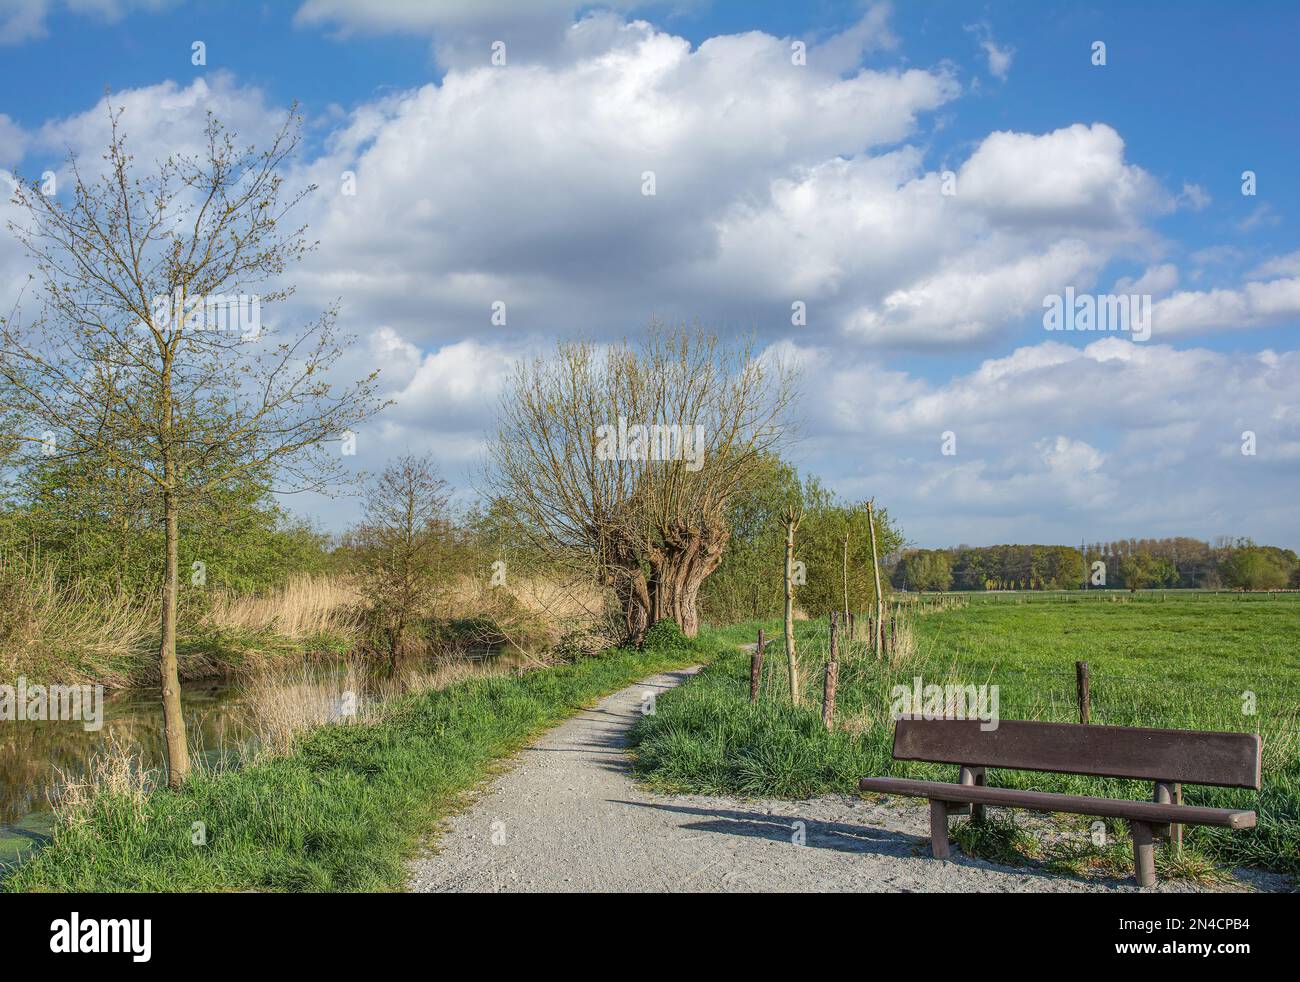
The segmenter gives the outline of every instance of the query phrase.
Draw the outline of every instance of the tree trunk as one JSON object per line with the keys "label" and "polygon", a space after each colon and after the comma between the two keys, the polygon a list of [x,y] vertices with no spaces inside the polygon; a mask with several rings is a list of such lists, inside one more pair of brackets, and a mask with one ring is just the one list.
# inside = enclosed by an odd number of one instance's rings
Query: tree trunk
{"label": "tree trunk", "polygon": [[398,677],[404,643],[406,628],[405,621],[399,618],[389,630],[389,644],[388,675],[390,679]]}
{"label": "tree trunk", "polygon": [[633,592],[629,603],[625,611],[625,624],[627,632],[626,644],[638,647],[644,642],[645,635],[650,625],[649,609],[643,597]]}
{"label": "tree trunk", "polygon": [[687,601],[686,594],[693,567],[700,553],[701,543],[699,536],[691,536],[683,547],[679,549],[671,564],[672,575],[667,579],[670,591],[669,606],[672,618],[689,637],[695,633],[695,628],[688,631],[687,618]]}
{"label": "tree trunk", "polygon": [[667,576],[666,559],[662,551],[651,548],[647,560],[649,573],[643,576],[645,583],[645,600],[648,625],[653,625],[668,616],[665,610],[665,598],[666,594],[665,581]]}
{"label": "tree trunk", "polygon": [[173,788],[179,788],[187,779],[190,765],[186,735],[181,705],[176,645],[179,525],[176,492],[169,488],[164,492],[166,558],[162,600],[161,642],[159,659],[167,761],[168,785]]}
{"label": "tree trunk", "polygon": [[800,691],[797,654],[795,644],[793,625],[793,565],[795,524],[787,521],[786,526],[785,553],[784,633],[788,663],[789,683],[792,703],[797,706],[800,702]]}
{"label": "tree trunk", "polygon": [[729,537],[729,531],[721,530],[713,534],[705,534],[682,581],[680,603],[683,633],[688,637],[697,636],[699,626],[698,594],[704,581],[721,564]]}
{"label": "tree trunk", "polygon": [[666,543],[661,547],[652,548],[648,557],[651,573],[647,580],[648,605],[652,624],[661,619],[672,619],[687,637],[696,637],[699,628],[698,593],[703,581],[720,565],[729,535],[725,529],[710,528],[703,531],[691,531],[678,528],[665,533]]}
{"label": "tree trunk", "polygon": [[639,568],[621,567],[606,572],[605,581],[614,591],[623,613],[625,636],[623,643],[629,646],[639,646],[643,643],[645,634],[652,622],[651,592],[646,577]]}

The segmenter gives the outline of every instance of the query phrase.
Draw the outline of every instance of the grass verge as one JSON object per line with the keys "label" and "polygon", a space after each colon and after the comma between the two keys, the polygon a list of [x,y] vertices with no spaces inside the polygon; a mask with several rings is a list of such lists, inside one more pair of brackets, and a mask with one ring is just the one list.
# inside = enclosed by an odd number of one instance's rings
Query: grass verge
{"label": "grass verge", "polygon": [[[405,879],[405,862],[421,839],[504,759],[527,744],[532,738],[599,698],[655,673],[711,659],[728,641],[723,633],[656,650],[615,650],[565,665],[515,676],[479,678],[391,703],[380,722],[317,727],[297,740],[289,754],[240,769],[195,775],[182,791],[121,788],[99,794],[59,819],[50,844],[0,882],[5,891],[376,891],[400,889]],[[207,844],[195,845],[192,839],[201,828]]]}

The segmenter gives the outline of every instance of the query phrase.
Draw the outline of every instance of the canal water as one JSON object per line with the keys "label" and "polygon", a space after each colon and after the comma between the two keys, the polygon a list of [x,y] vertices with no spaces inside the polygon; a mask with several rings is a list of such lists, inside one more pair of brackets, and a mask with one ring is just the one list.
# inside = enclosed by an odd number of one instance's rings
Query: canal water
{"label": "canal water", "polygon": [[[64,781],[84,776],[94,755],[115,744],[130,747],[139,754],[147,767],[159,767],[164,759],[162,716],[159,691],[151,689],[105,690],[102,726],[98,731],[87,731],[79,721],[0,721],[0,863],[6,863],[48,834],[51,824],[50,798]],[[246,743],[252,736],[241,683],[221,681],[199,681],[182,685],[182,703],[192,745],[203,755],[214,756]]]}
{"label": "canal water", "polygon": [[[85,776],[95,755],[113,746],[129,748],[149,768],[161,767],[165,758],[161,705],[158,689],[105,690],[102,729],[88,732],[80,721],[0,721],[0,868],[11,863],[48,838],[52,825],[51,800],[65,782]],[[209,680],[182,684],[182,703],[192,754],[209,764],[217,765],[257,741],[256,718],[251,705],[250,683],[243,681]],[[302,675],[276,680],[259,679],[256,683],[261,701],[266,702],[268,689],[301,689]],[[517,661],[492,648],[469,652],[470,660],[483,665]],[[341,676],[347,667],[339,665],[336,670]]]}

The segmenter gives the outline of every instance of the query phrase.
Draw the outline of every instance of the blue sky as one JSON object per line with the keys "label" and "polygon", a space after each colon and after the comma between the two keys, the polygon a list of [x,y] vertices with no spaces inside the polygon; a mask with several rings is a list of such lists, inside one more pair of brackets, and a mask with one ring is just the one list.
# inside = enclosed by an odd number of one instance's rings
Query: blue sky
{"label": "blue sky", "polygon": [[[340,298],[346,326],[357,333],[356,366],[381,365],[398,407],[366,440],[367,468],[402,450],[431,448],[454,483],[468,489],[502,375],[512,358],[576,333],[607,339],[634,332],[654,314],[756,332],[763,344],[805,365],[804,432],[791,455],[850,497],[878,495],[920,545],[1182,534],[1243,536],[1300,547],[1290,504],[1300,467],[1300,357],[1293,339],[1300,320],[1300,128],[1295,124],[1300,6],[1292,3],[875,3],[532,4],[317,0],[269,3],[185,3],[162,0],[0,0],[0,171],[32,176],[56,165],[68,146],[94,156],[105,85],[115,91],[142,159],[183,143],[204,108],[215,108],[253,139],[295,99],[307,115],[309,138],[295,175],[322,185],[310,217],[323,246],[298,283],[304,309]],[[1151,339],[1043,331],[1042,298],[1066,290],[1151,294],[1155,308]],[[353,501],[301,504],[331,528],[353,520]],[[497,298],[510,303],[510,327],[492,330],[478,314]],[[363,202],[340,198],[335,186],[344,168],[359,174]],[[0,275],[21,276],[22,258],[0,243]],[[650,202],[636,192],[642,169],[655,169],[660,189]],[[807,69],[789,72],[793,41],[807,42]],[[492,40],[507,43],[507,66],[488,66]],[[794,300],[809,305],[807,326],[789,324]],[[1243,431],[1258,433],[1257,454],[1240,454]],[[938,198],[944,171],[955,174],[955,196]],[[957,434],[957,454],[940,454],[941,433]],[[193,41],[206,44],[207,65],[191,65]],[[1244,170],[1257,174],[1257,194],[1241,194]],[[1090,63],[1093,42],[1106,43],[1106,65]]]}

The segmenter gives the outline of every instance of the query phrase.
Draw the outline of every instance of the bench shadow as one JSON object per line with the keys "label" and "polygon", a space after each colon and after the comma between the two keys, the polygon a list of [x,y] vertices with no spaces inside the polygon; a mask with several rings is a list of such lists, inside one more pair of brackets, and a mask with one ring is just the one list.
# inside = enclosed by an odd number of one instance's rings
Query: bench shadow
{"label": "bench shadow", "polygon": [[802,819],[797,815],[776,816],[764,813],[720,808],[707,808],[661,803],[614,800],[610,803],[700,817],[705,820],[683,824],[682,828],[707,832],[763,838],[776,842],[791,843],[796,821],[805,822],[805,847],[824,849],[851,854],[869,854],[899,858],[921,858],[929,862],[950,862],[961,866],[1042,880],[1066,880],[1084,884],[1118,887],[1131,886],[1128,881],[1109,877],[1092,878],[1051,871],[1034,865],[1009,866],[966,855],[954,842],[954,851],[947,859],[937,860],[930,856],[928,835],[916,835],[873,826]]}
{"label": "bench shadow", "polygon": [[657,810],[681,815],[698,816],[705,820],[681,825],[686,829],[767,839],[774,842],[791,843],[796,831],[794,823],[804,822],[805,846],[841,852],[907,856],[914,854],[918,844],[917,837],[872,826],[808,820],[796,816],[777,816],[763,813],[622,800],[615,800],[610,803]]}

